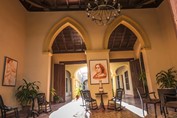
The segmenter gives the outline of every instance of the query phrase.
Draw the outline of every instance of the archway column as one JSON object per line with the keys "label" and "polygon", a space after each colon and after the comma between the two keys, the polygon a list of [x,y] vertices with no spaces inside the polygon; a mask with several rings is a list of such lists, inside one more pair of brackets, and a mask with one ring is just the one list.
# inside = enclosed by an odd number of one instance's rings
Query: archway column
{"label": "archway column", "polygon": [[46,83],[42,82],[43,85],[41,89],[40,87],[40,91],[44,91],[46,94],[46,98],[49,102],[50,96],[50,87],[52,82],[51,79],[51,61],[52,53],[48,52],[43,52],[43,55],[45,55],[47,60],[47,69],[48,67],[47,74],[47,78],[45,82]]}
{"label": "archway column", "polygon": [[[112,81],[111,85],[112,83],[112,87],[114,94],[115,95],[117,87],[116,83],[117,84],[116,76],[117,77],[116,73],[114,73],[111,75]],[[114,72],[116,71],[115,69]]]}
{"label": "archway column", "polygon": [[143,48],[142,50],[141,48],[141,51],[143,55],[143,57],[145,69],[146,73],[145,71],[147,79],[147,83],[149,91],[155,91],[153,90],[153,86],[152,83],[153,85],[150,72],[149,68],[151,68],[149,66],[147,54],[147,49]]}
{"label": "archway column", "polygon": [[75,89],[76,87],[76,79],[74,75],[72,73],[71,75],[72,87],[72,98],[74,99],[76,95]]}

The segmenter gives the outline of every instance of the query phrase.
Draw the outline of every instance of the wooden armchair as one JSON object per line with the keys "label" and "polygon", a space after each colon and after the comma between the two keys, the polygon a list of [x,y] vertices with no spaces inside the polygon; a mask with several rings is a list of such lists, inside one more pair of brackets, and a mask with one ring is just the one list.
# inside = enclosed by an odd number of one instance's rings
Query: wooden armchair
{"label": "wooden armchair", "polygon": [[117,89],[116,91],[116,95],[110,100],[108,100],[108,104],[107,109],[114,110],[122,110],[122,104],[121,106],[122,102],[123,90],[124,89],[119,88],[121,89]]}
{"label": "wooden armchair", "polygon": [[46,112],[46,113],[51,111],[52,110],[51,107],[51,103],[46,100],[45,93],[38,93],[37,96],[38,109],[38,113]]}
{"label": "wooden armchair", "polygon": [[[160,99],[157,99],[155,93],[155,92],[146,93],[142,92],[142,89],[141,88],[137,88],[137,90],[140,100],[143,112],[143,116],[144,114],[144,103],[146,106],[147,114],[148,112],[148,104],[153,104],[154,106],[155,113],[155,117],[157,118],[156,104],[158,104],[159,103],[160,105]],[[153,98],[151,98],[151,95],[153,95]]]}
{"label": "wooden armchair", "polygon": [[82,95],[86,106],[88,104],[90,109],[94,110],[97,109],[98,109],[98,107],[96,99],[93,99],[91,96],[90,90],[83,90],[82,93]]}
{"label": "wooden armchair", "polygon": [[16,107],[7,106],[5,105],[1,95],[0,96],[0,102],[1,116],[2,118],[6,118],[6,113],[12,111],[14,111],[15,117],[18,118],[19,118],[18,108]]}
{"label": "wooden armchair", "polygon": [[158,92],[161,103],[161,114],[163,112],[166,118],[165,108],[167,113],[168,113],[167,107],[165,107],[165,103],[169,101],[174,100],[174,98],[166,97],[164,97],[168,95],[171,96],[175,96],[176,94],[176,89],[158,89]]}
{"label": "wooden armchair", "polygon": [[[164,106],[162,107],[166,109],[164,110],[163,108],[163,112],[165,117],[166,118],[166,114],[168,114],[168,108],[174,108],[176,112],[177,106],[177,96],[171,95],[164,95],[164,105],[163,103]],[[166,110],[166,111],[165,112],[165,110]]]}

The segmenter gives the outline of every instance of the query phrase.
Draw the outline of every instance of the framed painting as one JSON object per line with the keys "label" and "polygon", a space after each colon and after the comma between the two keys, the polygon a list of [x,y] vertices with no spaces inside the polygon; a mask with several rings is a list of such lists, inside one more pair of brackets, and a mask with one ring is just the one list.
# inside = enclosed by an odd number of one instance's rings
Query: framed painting
{"label": "framed painting", "polygon": [[108,65],[107,60],[90,60],[89,62],[90,72],[91,84],[98,84],[100,83],[100,79],[102,83],[105,84],[109,83],[109,77],[108,73],[109,73],[108,69]]}
{"label": "framed painting", "polygon": [[15,86],[16,84],[17,74],[17,70],[18,62],[15,60],[11,58],[7,57],[5,57],[4,66],[3,78],[2,85],[5,86]]}

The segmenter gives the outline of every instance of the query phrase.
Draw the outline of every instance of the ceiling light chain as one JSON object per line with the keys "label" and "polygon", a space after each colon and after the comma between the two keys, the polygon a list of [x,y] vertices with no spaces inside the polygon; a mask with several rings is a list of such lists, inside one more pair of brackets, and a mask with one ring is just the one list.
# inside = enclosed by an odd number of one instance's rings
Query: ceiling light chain
{"label": "ceiling light chain", "polygon": [[104,25],[108,24],[114,19],[118,16],[120,15],[120,7],[121,9],[120,3],[116,2],[116,0],[113,0],[112,3],[107,0],[94,0],[94,3],[88,3],[86,11],[87,12],[87,16],[90,17],[91,17],[92,20],[95,21],[96,24],[100,25]]}

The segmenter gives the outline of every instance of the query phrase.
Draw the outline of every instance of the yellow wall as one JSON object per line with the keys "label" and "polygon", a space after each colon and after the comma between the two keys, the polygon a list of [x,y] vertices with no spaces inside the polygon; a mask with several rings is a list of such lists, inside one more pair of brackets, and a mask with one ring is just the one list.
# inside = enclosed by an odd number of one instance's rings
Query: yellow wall
{"label": "yellow wall", "polygon": [[[17,105],[16,99],[15,96],[15,91],[17,88],[17,87],[23,78],[25,78],[24,69],[25,57],[26,43],[25,45],[26,37],[26,13],[19,3],[19,1],[15,0],[10,1],[6,0],[1,0],[0,3],[0,48],[0,93],[2,96],[4,100],[5,104],[12,105]],[[18,61],[17,80],[16,87],[14,87],[2,86],[3,73],[4,61],[4,56],[7,56],[14,59]]]}
{"label": "yellow wall", "polygon": [[52,59],[53,57],[53,63],[58,63],[64,61],[81,61],[86,60],[86,55],[83,53],[72,53],[68,54],[64,53],[66,54],[53,54]]}
{"label": "yellow wall", "polygon": [[[145,58],[145,65],[147,78],[150,91],[156,91],[156,90],[158,87],[156,83],[155,75],[160,71],[162,70],[166,70],[171,67],[175,67],[177,70],[177,63],[176,65],[177,56],[175,53],[175,51],[177,47],[177,40],[175,32],[175,30],[173,22],[171,15],[171,10],[170,12],[168,1],[164,1],[162,5],[157,9],[155,10],[156,16],[156,20],[155,24],[153,24],[149,22],[149,29],[151,29],[152,34],[150,34],[148,35],[151,40],[152,48],[153,49],[149,50],[143,49],[143,55]],[[158,24],[158,27],[157,28],[153,26],[157,26]]]}
{"label": "yellow wall", "polygon": [[114,52],[110,52],[110,59],[120,59],[131,58],[135,58],[135,52],[133,51],[112,51]]}

